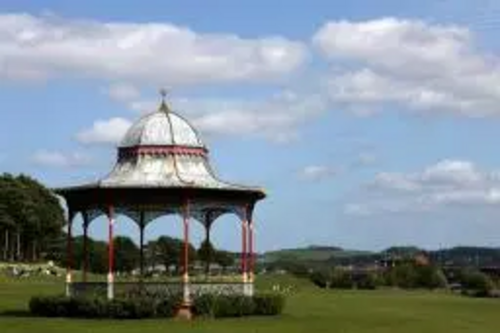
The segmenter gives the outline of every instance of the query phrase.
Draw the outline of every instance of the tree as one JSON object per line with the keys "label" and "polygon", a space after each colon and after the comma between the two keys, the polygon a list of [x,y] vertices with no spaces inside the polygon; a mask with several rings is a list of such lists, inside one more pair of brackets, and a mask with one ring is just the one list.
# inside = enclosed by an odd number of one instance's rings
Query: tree
{"label": "tree", "polygon": [[331,269],[327,269],[323,268],[324,269],[318,269],[311,273],[309,277],[312,283],[321,288],[330,288],[330,283],[331,285],[333,275],[333,271]]}
{"label": "tree", "polygon": [[220,251],[216,251],[214,259],[214,261],[222,267],[223,271],[226,271],[226,269],[234,264],[234,255],[227,251],[218,250]]}
{"label": "tree", "polygon": [[[160,263],[164,265],[166,270],[173,265],[178,273],[183,264],[183,259],[182,255],[184,250],[184,243],[181,239],[174,238],[167,236],[161,236],[155,241],[149,242],[148,246],[148,250],[150,253],[150,258],[152,258],[154,263]],[[190,242],[188,245],[188,250],[189,256],[188,260],[192,263],[196,258],[196,250]]]}
{"label": "tree", "polygon": [[88,251],[89,259],[88,257],[89,263],[89,271],[95,273],[102,274],[108,272],[108,246],[106,242],[102,241],[96,241],[89,238]]}
{"label": "tree", "polygon": [[358,276],[357,277],[355,283],[356,288],[359,289],[371,290],[375,289],[381,285],[383,281],[382,281],[380,276],[375,272],[365,272],[365,273]]}
{"label": "tree", "polygon": [[23,203],[24,201],[23,192],[16,178],[9,174],[5,174],[0,177],[0,202],[2,203],[3,215],[11,219],[11,220],[14,223],[10,226],[5,225],[7,233],[5,233],[9,241],[3,244],[9,243],[9,248],[7,250],[10,254],[10,260],[20,260],[21,244],[20,244],[22,228],[24,223],[23,208],[24,210]]}
{"label": "tree", "polygon": [[445,288],[447,285],[447,280],[442,271],[436,267],[428,265],[429,266],[416,266],[417,276],[417,283],[416,281],[417,286],[423,288],[432,289]]}
{"label": "tree", "polygon": [[387,273],[386,280],[389,285],[405,288],[425,288],[430,289],[445,288],[447,285],[447,280],[440,268],[430,265],[422,265],[411,261],[407,261],[392,268]]}
{"label": "tree", "polygon": [[489,295],[494,288],[494,284],[489,276],[479,271],[473,270],[465,270],[460,273],[460,282],[462,286],[464,293],[476,296],[484,297]]}
{"label": "tree", "polygon": [[389,285],[395,286],[403,288],[414,288],[417,284],[417,274],[414,265],[409,263],[405,263],[397,266],[388,271],[388,279]]}
{"label": "tree", "polygon": [[63,211],[57,199],[50,191],[37,181],[25,175],[15,177],[9,174],[2,174],[0,178],[0,236],[3,249],[3,259],[29,260],[34,261],[39,259],[46,251],[46,245],[60,236],[65,223]]}
{"label": "tree", "polygon": [[0,201],[0,230],[3,231],[1,237],[3,238],[2,247],[3,245],[2,257],[4,261],[8,261],[10,257],[10,250],[9,252],[10,245],[10,241],[11,230],[15,227],[15,222],[8,212],[5,204]]}
{"label": "tree", "polygon": [[214,258],[216,253],[216,250],[210,242],[210,241],[206,240],[201,243],[200,248],[199,248],[197,253],[198,255],[198,259],[204,263],[205,263],[205,275],[208,276],[210,272],[210,264]]}
{"label": "tree", "polygon": [[346,271],[339,269],[334,269],[331,279],[330,286],[331,288],[344,289],[350,289],[354,287],[354,282],[350,273]]}
{"label": "tree", "polygon": [[157,263],[161,263],[165,268],[168,272],[170,266],[177,266],[179,262],[180,252],[180,247],[176,239],[166,236],[160,236],[157,240],[151,243],[148,247],[152,249],[154,261]]}
{"label": "tree", "polygon": [[423,250],[417,247],[413,246],[395,246],[389,248],[382,252],[385,254],[397,257],[406,258],[413,258],[418,254],[423,252]]}
{"label": "tree", "polygon": [[135,243],[129,237],[123,236],[118,236],[114,238],[114,250],[115,266],[115,270],[119,272],[130,272],[135,269],[138,265],[139,259],[139,249]]}
{"label": "tree", "polygon": [[[97,241],[89,237],[87,240],[87,255],[88,271],[93,273],[102,274],[108,272],[108,247],[106,242],[102,241]],[[72,263],[71,267],[74,269],[83,270],[84,266],[84,236],[77,236],[72,239]],[[66,242],[66,238],[63,242],[64,244],[61,248],[61,262],[67,263]]]}

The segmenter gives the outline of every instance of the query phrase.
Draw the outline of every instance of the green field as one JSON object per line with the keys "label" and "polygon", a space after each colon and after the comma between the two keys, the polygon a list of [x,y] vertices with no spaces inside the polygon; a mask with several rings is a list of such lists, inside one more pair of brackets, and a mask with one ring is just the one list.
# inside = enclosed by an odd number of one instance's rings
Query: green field
{"label": "green field", "polygon": [[20,281],[0,280],[0,333],[18,332],[62,332],[67,333],[90,332],[138,332],[142,333],[155,332],[212,332],[216,333],[233,332],[366,332],[416,332],[420,333],[439,332],[476,332],[481,333],[500,332],[500,300],[486,299],[473,299],[442,293],[390,291],[323,291],[288,277],[282,277],[260,278],[259,283],[261,288],[266,288],[277,282],[294,285],[292,293],[289,297],[285,312],[281,317],[213,320],[200,320],[189,322],[165,320],[117,321],[31,318],[26,312],[27,303],[31,295],[62,292],[63,286],[61,282],[49,281]]}

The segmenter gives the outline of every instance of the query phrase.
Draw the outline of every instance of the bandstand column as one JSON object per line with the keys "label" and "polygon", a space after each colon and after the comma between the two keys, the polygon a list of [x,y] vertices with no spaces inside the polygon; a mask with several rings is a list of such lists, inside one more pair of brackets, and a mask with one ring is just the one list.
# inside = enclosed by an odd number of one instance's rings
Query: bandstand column
{"label": "bandstand column", "polygon": [[139,247],[140,253],[140,259],[139,257],[140,263],[140,280],[142,283],[144,276],[144,240],[145,222],[144,211],[141,211],[140,214],[139,226],[140,230],[140,249]]}
{"label": "bandstand column", "polygon": [[211,259],[211,254],[212,254],[210,250],[211,249],[210,230],[210,226],[208,223],[205,227],[205,242],[209,250],[207,253],[206,263],[205,270],[206,277],[208,278],[210,274],[210,266],[212,258]]}
{"label": "bandstand column", "polygon": [[[206,213],[205,218],[204,224],[205,230],[205,242],[207,246],[211,246],[210,232],[212,221],[212,215],[210,211]],[[210,266],[212,259],[212,252],[208,250],[205,266],[205,272],[206,278],[208,278],[210,274]],[[208,247],[206,248],[210,248],[212,247]]]}
{"label": "bandstand column", "polygon": [[184,239],[183,260],[183,274],[182,278],[183,286],[183,305],[187,306],[190,305],[189,267],[189,214],[190,216],[189,207],[189,203],[187,200],[184,205],[183,214]]}
{"label": "bandstand column", "polygon": [[255,259],[255,250],[254,252],[255,244],[255,227],[253,219],[249,219],[248,242],[248,268],[247,266],[248,274],[248,283],[245,290],[245,294],[249,296],[254,296],[254,281]]}
{"label": "bandstand column", "polygon": [[73,253],[73,249],[72,230],[72,226],[74,215],[74,213],[70,208],[68,212],[67,231],[67,243],[66,256],[67,254],[66,263],[66,288],[65,293],[67,297],[70,297],[72,293],[71,287],[72,279]]}
{"label": "bandstand column", "polygon": [[114,214],[114,207],[109,205],[107,214],[108,220],[108,265],[107,288],[107,295],[108,299],[114,299],[114,247],[113,236]]}
{"label": "bandstand column", "polygon": [[241,267],[242,281],[245,285],[248,281],[247,270],[247,237],[248,225],[248,221],[246,217],[246,213],[245,212],[245,216],[242,220],[242,239],[241,260]]}
{"label": "bandstand column", "polygon": [[83,220],[83,225],[82,223],[83,231],[83,272],[82,276],[83,282],[87,282],[87,274],[89,266],[88,263],[88,256],[89,258],[88,249],[88,234],[89,220],[86,212],[82,212]]}
{"label": "bandstand column", "polygon": [[248,274],[248,279],[250,283],[254,283],[254,267],[255,263],[254,244],[255,235],[254,232],[254,222],[250,220],[249,224],[248,237],[248,268],[247,266]]}

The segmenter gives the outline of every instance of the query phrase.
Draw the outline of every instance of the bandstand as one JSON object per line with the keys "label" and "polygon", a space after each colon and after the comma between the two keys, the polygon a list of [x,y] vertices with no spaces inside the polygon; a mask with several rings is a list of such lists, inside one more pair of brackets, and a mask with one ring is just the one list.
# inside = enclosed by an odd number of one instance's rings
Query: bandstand
{"label": "bandstand", "polygon": [[[165,93],[162,91],[162,100],[159,109],[142,117],[130,128],[118,146],[117,161],[111,172],[105,177],[94,183],[55,189],[55,193],[65,198],[68,211],[66,295],[70,296],[92,291],[106,292],[108,299],[113,299],[117,288],[125,288],[132,283],[115,283],[114,272],[113,230],[116,216],[125,215],[137,224],[140,235],[140,286],[147,288],[175,288],[183,294],[184,303],[188,304],[193,293],[212,291],[238,293],[253,295],[254,269],[254,225],[252,217],[255,204],[266,196],[264,191],[258,188],[237,185],[220,180],[213,171],[209,162],[209,151],[200,138],[199,134],[187,120],[171,110],[165,101]],[[191,220],[196,220],[204,226],[206,239],[210,241],[210,228],[218,217],[229,213],[236,214],[241,222],[241,280],[236,282],[225,282],[205,284],[190,281],[189,272],[189,232]],[[180,216],[183,224],[182,278],[179,283],[149,283],[143,280],[144,274],[144,233],[148,223],[157,218],[173,214]],[[88,262],[88,229],[91,222],[101,215],[106,216],[108,225],[108,269],[107,282],[99,283],[87,281]],[[80,213],[83,221],[83,273],[81,281],[74,281],[72,271],[73,248],[72,243],[72,229],[74,217]]]}

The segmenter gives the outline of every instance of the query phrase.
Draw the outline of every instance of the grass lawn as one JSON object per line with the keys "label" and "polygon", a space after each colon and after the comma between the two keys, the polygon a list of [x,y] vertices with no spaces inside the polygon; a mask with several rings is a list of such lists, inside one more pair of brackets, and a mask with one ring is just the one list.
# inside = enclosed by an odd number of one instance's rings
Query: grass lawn
{"label": "grass lawn", "polygon": [[[134,332],[146,333],[153,332],[212,332],[217,333],[232,332],[290,332],[416,332],[420,333],[441,332],[476,332],[481,333],[500,332],[500,300],[484,299],[474,299],[439,293],[391,291],[321,291],[303,282],[296,281],[288,277],[281,276],[272,278],[260,278],[261,287],[266,288],[277,281],[295,285],[293,296],[289,296],[285,312],[281,317],[214,320],[200,320],[189,322],[181,322],[170,320],[155,320],[123,321],[32,318],[21,313],[27,308],[27,303],[31,295],[59,293],[63,291],[62,281],[15,281],[0,279],[0,333],[28,332],[62,332],[67,333],[90,332],[117,332],[121,333]],[[17,314],[12,311],[22,312]]]}

